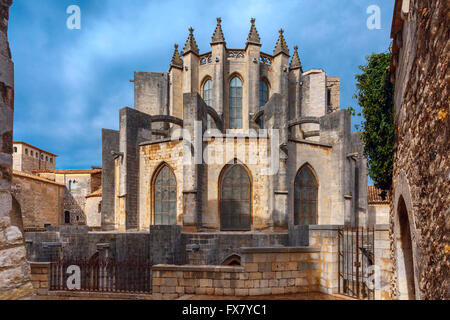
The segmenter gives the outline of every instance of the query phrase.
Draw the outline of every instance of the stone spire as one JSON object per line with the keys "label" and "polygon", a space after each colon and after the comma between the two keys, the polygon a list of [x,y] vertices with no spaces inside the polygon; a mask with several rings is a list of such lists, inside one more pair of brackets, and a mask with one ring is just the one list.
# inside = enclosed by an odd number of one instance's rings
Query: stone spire
{"label": "stone spire", "polygon": [[301,72],[303,72],[302,64],[301,63],[298,52],[298,46],[295,46],[294,49],[294,54],[291,61],[290,65],[290,69],[292,70],[296,69],[300,69]]}
{"label": "stone spire", "polygon": [[171,62],[170,66],[171,68],[173,67],[182,69],[183,67],[183,61],[180,56],[179,54],[178,47],[179,47],[178,44],[175,44],[174,47],[174,53]]}
{"label": "stone spire", "polygon": [[278,32],[280,33],[273,55],[276,56],[281,53],[283,53],[289,56],[289,50],[286,43],[285,39],[283,35],[284,34],[284,30],[282,29]]}
{"label": "stone spire", "polygon": [[216,44],[226,44],[223,32],[222,30],[221,23],[222,22],[221,18],[217,18],[217,24],[216,28],[212,37],[212,41],[211,45]]}
{"label": "stone spire", "polygon": [[247,43],[247,47],[248,45],[248,44],[252,44],[261,45],[260,41],[260,37],[257,30],[255,26],[255,20],[253,17],[251,20],[251,28],[248,36]]}
{"label": "stone spire", "polygon": [[187,40],[182,53],[183,56],[190,52],[192,52],[197,55],[199,55],[199,49],[195,40],[193,32],[194,32],[194,29],[192,27],[188,29],[190,33]]}

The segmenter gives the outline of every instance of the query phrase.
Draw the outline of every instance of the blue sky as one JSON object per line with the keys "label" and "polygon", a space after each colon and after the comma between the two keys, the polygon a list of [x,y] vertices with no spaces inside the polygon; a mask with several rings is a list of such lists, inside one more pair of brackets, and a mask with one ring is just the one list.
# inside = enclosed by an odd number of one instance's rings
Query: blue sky
{"label": "blue sky", "polygon": [[[133,85],[129,82],[135,71],[167,72],[173,51],[173,43],[184,46],[190,25],[195,29],[195,36],[201,52],[207,52],[216,23],[216,17],[221,17],[228,48],[244,48],[250,25],[250,18],[255,17],[264,52],[272,53],[278,36],[278,30],[283,27],[288,45],[292,52],[294,45],[298,45],[304,69],[322,68],[331,76],[341,76],[341,107],[358,106],[352,97],[355,90],[355,75],[368,54],[385,51],[388,47],[394,0],[296,0],[207,1],[89,0],[15,0],[11,10],[9,37],[15,68],[15,108],[14,139],[24,141],[59,155],[56,168],[65,169],[89,168],[94,165],[101,165],[101,128],[118,129],[119,110],[125,106],[133,106]],[[70,30],[66,28],[67,7],[74,4],[81,8],[81,30]],[[381,7],[381,30],[369,30],[365,24],[369,16],[366,11],[371,4]],[[360,119],[355,118],[353,124],[359,123]]]}

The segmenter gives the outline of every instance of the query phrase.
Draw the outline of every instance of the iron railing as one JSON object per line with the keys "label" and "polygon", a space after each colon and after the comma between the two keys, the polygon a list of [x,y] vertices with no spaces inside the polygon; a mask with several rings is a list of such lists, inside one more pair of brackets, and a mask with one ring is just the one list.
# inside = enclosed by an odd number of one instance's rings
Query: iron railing
{"label": "iron railing", "polygon": [[338,247],[339,251],[338,258],[338,287],[339,293],[359,299],[370,300],[375,300],[373,272],[374,260],[374,228],[352,227],[343,227],[338,229]]}
{"label": "iron railing", "polygon": [[149,262],[124,261],[107,260],[101,260],[92,261],[84,260],[64,260],[52,262],[50,266],[50,291],[73,291],[96,292],[123,293],[151,293],[151,266]]}

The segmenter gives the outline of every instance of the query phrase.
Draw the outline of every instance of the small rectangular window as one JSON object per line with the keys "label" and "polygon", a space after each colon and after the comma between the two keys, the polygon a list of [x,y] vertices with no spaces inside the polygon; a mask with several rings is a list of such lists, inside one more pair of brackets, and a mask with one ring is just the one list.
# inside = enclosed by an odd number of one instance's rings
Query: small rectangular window
{"label": "small rectangular window", "polygon": [[25,154],[28,155],[28,149],[26,147],[25,152]]}

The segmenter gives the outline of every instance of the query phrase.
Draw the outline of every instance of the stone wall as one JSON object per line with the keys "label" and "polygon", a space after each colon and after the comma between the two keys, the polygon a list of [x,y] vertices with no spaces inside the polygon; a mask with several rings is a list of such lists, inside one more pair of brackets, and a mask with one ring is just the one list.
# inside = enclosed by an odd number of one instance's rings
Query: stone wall
{"label": "stone wall", "polygon": [[184,263],[184,248],[181,248],[181,226],[150,226],[150,236],[149,251],[150,261],[152,265],[161,264],[173,264],[178,265]]}
{"label": "stone wall", "polygon": [[376,272],[378,272],[376,280],[375,295],[375,299],[380,300],[390,300],[392,299],[390,287],[390,283],[392,276],[392,264],[390,252],[389,224],[380,225],[375,226],[374,252],[375,264],[377,268]]}
{"label": "stone wall", "polygon": [[319,290],[324,293],[331,294],[338,293],[338,226],[310,226],[309,235],[309,245],[310,247],[319,249],[320,254],[319,281]]}
{"label": "stone wall", "polygon": [[64,198],[65,186],[61,184],[42,178],[33,175],[20,172],[14,171],[12,180],[14,191],[14,196],[20,206],[20,210],[23,221],[23,225],[24,229],[42,228],[47,224],[57,226],[64,223],[63,211],[64,205]]}
{"label": "stone wall", "polygon": [[34,262],[30,263],[31,269],[31,280],[37,296],[44,296],[48,294],[49,286],[50,266],[50,262],[44,262],[40,263]]}
{"label": "stone wall", "polygon": [[27,252],[28,260],[34,262],[48,262],[59,258],[70,259],[91,259],[96,253],[121,261],[125,260],[138,261],[150,261],[151,243],[149,233],[114,233],[88,232],[89,227],[85,226],[63,226],[56,228],[51,228],[46,232],[26,232]]}
{"label": "stone wall", "polygon": [[[196,265],[201,264],[210,264],[221,265],[230,257],[234,255],[241,256],[240,251],[241,247],[282,247],[288,245],[288,234],[285,233],[231,232],[225,233],[182,233],[181,245],[187,257],[182,261],[186,264],[192,264]],[[189,249],[194,245],[199,245],[198,251]]]}
{"label": "stone wall", "polygon": [[239,267],[221,266],[180,266],[158,265],[153,267],[153,299],[175,299],[185,294],[225,296],[247,296],[280,295],[307,292],[316,292],[318,288],[319,250],[306,248],[241,248],[243,266]]}
{"label": "stone wall", "polygon": [[446,299],[450,298],[449,267],[449,246],[450,236],[449,229],[450,159],[450,151],[449,82],[450,74],[448,67],[450,52],[449,48],[450,24],[448,1],[435,1],[405,0],[396,2],[392,31],[393,43],[393,51],[392,70],[395,74],[395,132],[396,150],[394,164],[393,184],[394,188],[391,219],[392,245],[392,255],[396,265],[396,275],[405,263],[401,256],[404,251],[401,246],[402,230],[409,230],[411,240],[408,247],[412,247],[412,267],[414,276],[407,281],[416,291],[410,294],[401,294],[398,284],[406,281],[404,276],[400,276],[393,286],[394,293],[401,298]]}
{"label": "stone wall", "polygon": [[390,204],[370,204],[368,210],[368,225],[373,226],[371,225],[380,224],[389,224]]}
{"label": "stone wall", "polygon": [[[55,181],[66,185],[64,199],[64,212],[70,212],[70,223],[77,225],[86,225],[87,219],[85,212],[85,208],[86,196],[91,193],[91,174],[68,174],[60,175],[58,174]],[[72,181],[72,187],[70,187],[70,181]]]}
{"label": "stone wall", "polygon": [[12,180],[13,126],[14,100],[14,66],[12,60],[11,53],[7,36],[9,15],[9,9],[12,3],[12,0],[1,0],[0,3],[0,299],[19,299],[32,295],[33,289],[30,280],[30,267],[26,259],[26,254],[23,235],[17,226],[12,226],[10,216],[12,209],[12,203],[11,184]]}
{"label": "stone wall", "polygon": [[102,219],[101,212],[102,200],[101,195],[97,196],[90,196],[86,197],[85,206],[86,221],[87,225],[92,229],[90,230],[97,230],[97,231],[101,230],[102,224],[101,225]]}

